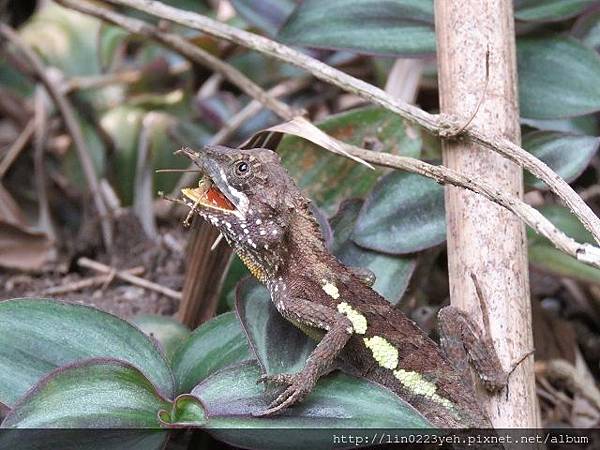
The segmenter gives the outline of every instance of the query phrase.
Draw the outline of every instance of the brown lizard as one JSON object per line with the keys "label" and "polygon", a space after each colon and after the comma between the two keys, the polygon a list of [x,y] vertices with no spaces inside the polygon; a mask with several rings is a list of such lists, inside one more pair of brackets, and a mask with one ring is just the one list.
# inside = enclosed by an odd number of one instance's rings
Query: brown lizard
{"label": "brown lizard", "polygon": [[440,427],[491,427],[490,423],[482,409],[473,386],[467,360],[472,363],[487,389],[497,392],[506,385],[508,373],[504,371],[490,341],[465,313],[451,307],[443,308],[439,314],[441,346],[437,345],[413,322],[372,289],[373,279],[368,272],[343,265],[327,250],[319,226],[309,208],[309,203],[282,165],[277,154],[267,149],[235,149],[222,146],[207,146],[200,153],[185,149],[180,151],[192,160],[204,175],[198,186],[182,190],[185,204],[191,208],[190,214],[197,213],[217,227],[254,276],[267,286],[275,306],[282,316],[320,341],[300,373],[263,376],[261,380],[285,385],[285,389],[269,406],[264,415],[274,414],[303,400],[311,391],[319,378],[333,369],[339,359],[350,365],[357,374],[387,387],[413,406],[434,425]]}

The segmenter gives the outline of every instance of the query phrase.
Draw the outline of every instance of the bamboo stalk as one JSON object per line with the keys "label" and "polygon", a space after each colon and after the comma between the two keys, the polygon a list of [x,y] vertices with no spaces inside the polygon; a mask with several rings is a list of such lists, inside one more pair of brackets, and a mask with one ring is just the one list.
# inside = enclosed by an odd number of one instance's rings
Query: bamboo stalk
{"label": "bamboo stalk", "polygon": [[[490,332],[504,367],[509,368],[519,357],[533,349],[525,228],[514,216],[490,201],[465,190],[448,185],[446,189],[446,209],[448,233],[448,256],[451,303],[485,323],[489,320]],[[502,136],[518,147],[520,136],[516,66],[514,23],[512,3],[504,0],[436,0],[435,6],[441,113],[471,119],[473,127],[489,136]],[[521,168],[474,140],[444,140],[443,145],[444,165],[467,176],[485,176],[488,183],[522,198],[523,184]],[[537,427],[539,422],[532,357],[528,357],[511,375],[507,388],[498,395],[484,397],[490,419],[495,427]],[[490,317],[484,319],[471,275],[475,273],[483,291]]]}

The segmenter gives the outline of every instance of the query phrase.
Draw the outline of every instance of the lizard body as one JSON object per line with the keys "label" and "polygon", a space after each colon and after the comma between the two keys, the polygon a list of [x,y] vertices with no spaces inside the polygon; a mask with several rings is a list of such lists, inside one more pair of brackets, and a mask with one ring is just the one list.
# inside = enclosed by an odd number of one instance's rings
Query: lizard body
{"label": "lizard body", "polygon": [[[215,146],[206,148],[200,153],[182,150],[201,170],[205,175],[198,188],[182,189],[187,205],[218,228],[255,277],[268,287],[274,305],[283,316],[314,338],[321,339],[300,373],[263,376],[264,380],[283,384],[286,388],[264,413],[273,414],[299,402],[309,394],[319,377],[331,371],[340,360],[356,374],[384,385],[412,405],[433,424],[440,427],[490,427],[477,399],[467,367],[457,367],[446,357],[441,348],[413,322],[369,287],[373,281],[339,262],[327,249],[316,220],[310,210],[308,201],[282,166],[277,155],[266,149],[244,150]],[[459,332],[443,340],[445,347],[464,338],[474,344],[472,349],[458,346],[483,372],[483,379],[491,391],[503,387],[506,377],[495,354],[489,362],[477,345],[477,329],[464,314],[452,309],[446,309],[447,321],[457,323]]]}

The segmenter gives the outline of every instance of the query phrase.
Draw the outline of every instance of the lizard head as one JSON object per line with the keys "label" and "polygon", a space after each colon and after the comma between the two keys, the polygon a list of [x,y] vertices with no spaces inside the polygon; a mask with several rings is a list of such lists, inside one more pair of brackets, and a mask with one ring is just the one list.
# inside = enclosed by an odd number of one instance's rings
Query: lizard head
{"label": "lizard head", "polygon": [[301,209],[304,204],[304,199],[294,182],[280,162],[278,155],[271,150],[259,148],[251,149],[236,149],[223,146],[206,146],[202,151],[196,152],[189,149],[183,149],[179,151],[192,160],[203,175],[197,187],[182,189],[184,200],[187,206],[217,227],[235,249],[263,255],[265,250],[272,252],[276,250],[288,227],[290,218],[293,210]]}

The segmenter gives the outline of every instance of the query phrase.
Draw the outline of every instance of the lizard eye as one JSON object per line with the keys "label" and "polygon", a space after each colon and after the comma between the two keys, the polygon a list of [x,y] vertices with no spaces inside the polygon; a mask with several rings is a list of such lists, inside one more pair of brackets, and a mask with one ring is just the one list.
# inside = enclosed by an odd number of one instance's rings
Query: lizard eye
{"label": "lizard eye", "polygon": [[235,164],[235,174],[238,176],[242,177],[247,176],[250,172],[250,167],[248,163],[244,161],[241,161]]}

